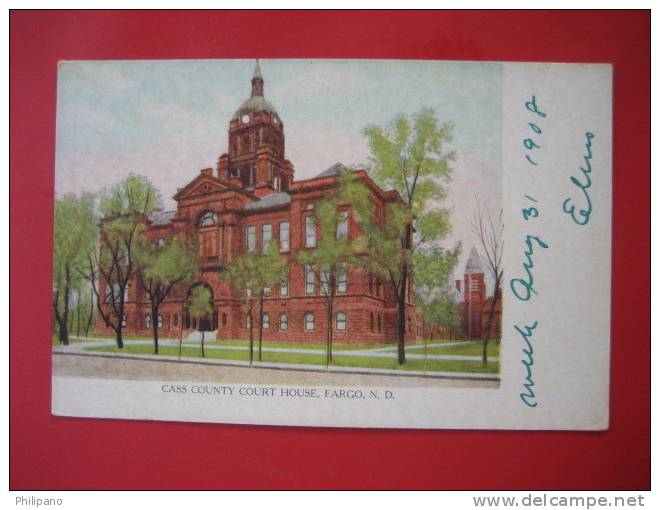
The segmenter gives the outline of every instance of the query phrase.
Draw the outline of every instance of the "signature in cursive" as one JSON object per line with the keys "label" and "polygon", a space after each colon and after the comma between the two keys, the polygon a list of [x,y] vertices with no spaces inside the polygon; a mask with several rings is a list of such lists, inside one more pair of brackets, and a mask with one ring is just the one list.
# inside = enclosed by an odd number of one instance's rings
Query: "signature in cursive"
{"label": "signature in cursive", "polygon": [[584,197],[585,204],[580,207],[576,215],[576,207],[573,203],[573,198],[568,198],[564,200],[562,208],[565,213],[569,214],[574,222],[579,225],[585,225],[589,222],[592,212],[592,202],[588,191],[592,182],[590,174],[592,170],[591,162],[592,156],[592,141],[594,134],[586,131],[585,135],[586,141],[585,145],[586,151],[584,158],[584,166],[579,167],[585,182],[581,182],[576,176],[571,176],[570,181],[581,190]]}

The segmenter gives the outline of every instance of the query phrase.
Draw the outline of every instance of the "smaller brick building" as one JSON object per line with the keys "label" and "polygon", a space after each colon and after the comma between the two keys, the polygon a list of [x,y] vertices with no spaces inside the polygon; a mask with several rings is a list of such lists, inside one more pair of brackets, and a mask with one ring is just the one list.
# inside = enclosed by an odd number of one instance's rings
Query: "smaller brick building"
{"label": "smaller brick building", "polygon": [[[481,260],[477,251],[473,246],[466,264],[463,280],[455,280],[455,289],[464,296],[459,305],[461,319],[462,337],[469,340],[477,340],[482,338],[488,320],[488,316],[493,302],[493,296],[486,297],[485,275]],[[496,300],[491,327],[490,338],[501,338],[501,326],[502,300],[500,291]]]}
{"label": "smaller brick building", "polygon": [[[200,278],[196,285],[204,285],[211,291],[213,312],[209,327],[216,339],[244,339],[249,337],[249,324],[240,289],[235,289],[225,275],[229,263],[246,251],[258,251],[271,240],[277,241],[281,253],[289,262],[287,278],[268,292],[262,319],[265,340],[323,342],[326,337],[325,301],[320,283],[312,271],[296,262],[296,254],[301,250],[313,250],[320,234],[312,220],[316,205],[335,189],[340,171],[349,169],[338,163],[310,179],[295,181],[294,165],[285,157],[284,124],[276,109],[264,96],[264,81],[257,61],[253,77],[250,97],[239,106],[229,123],[228,151],[219,156],[216,168],[206,168],[175,194],[176,210],[156,213],[150,217],[147,235],[155,242],[177,235],[198,241]],[[364,271],[356,270],[339,277],[332,324],[335,342],[381,342],[396,340],[397,310],[395,292],[391,285]],[[129,334],[151,335],[152,321],[156,321],[163,337],[186,337],[201,327],[201,319],[189,316],[182,307],[191,288],[177,286],[160,308],[160,316],[153,318],[144,292],[135,280],[128,285],[125,309],[125,331]],[[375,221],[386,222],[386,204],[402,200],[397,192],[379,188],[364,169],[352,168],[352,173],[370,190],[375,210]],[[421,337],[423,329],[421,318],[415,312],[411,278],[405,319],[407,341]],[[346,207],[345,222],[340,226],[351,239],[361,235],[350,209]],[[111,332],[100,317],[96,322],[97,331]],[[105,295],[104,282],[100,282],[101,295]]]}

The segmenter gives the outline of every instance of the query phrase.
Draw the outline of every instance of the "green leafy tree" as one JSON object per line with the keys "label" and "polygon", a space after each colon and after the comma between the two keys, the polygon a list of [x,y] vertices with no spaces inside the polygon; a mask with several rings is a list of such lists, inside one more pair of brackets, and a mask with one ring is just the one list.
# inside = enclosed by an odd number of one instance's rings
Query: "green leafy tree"
{"label": "green leafy tree", "polygon": [[452,300],[451,296],[446,293],[441,293],[426,301],[420,301],[419,304],[423,314],[425,322],[431,327],[431,340],[433,340],[432,326],[439,326],[445,329],[452,338],[460,327],[460,322],[461,318],[458,304]]}
{"label": "green leafy tree", "polygon": [[72,317],[70,308],[73,291],[77,290],[76,306],[79,321],[80,295],[82,284],[82,278],[79,271],[80,266],[85,263],[87,257],[96,250],[97,242],[97,229],[94,208],[94,197],[90,194],[85,193],[78,197],[70,193],[55,201],[54,222],[53,293],[53,306],[54,316],[58,329],[58,337],[60,342],[67,346],[69,342],[69,322]]}
{"label": "green leafy tree", "polygon": [[[203,320],[208,321],[213,311],[212,304],[212,295],[210,290],[204,285],[197,285],[191,289],[188,297],[187,306],[189,312],[192,316],[196,316]],[[202,334],[201,347],[201,351],[202,357],[205,357],[205,353],[204,349],[205,345],[205,334],[206,328],[200,328]]]}
{"label": "green leafy tree", "polygon": [[314,272],[315,279],[319,281],[321,294],[324,298],[326,313],[326,367],[332,360],[333,324],[334,304],[339,285],[346,285],[347,277],[351,270],[362,265],[364,241],[361,237],[349,236],[352,210],[366,218],[370,218],[372,214],[372,199],[368,188],[349,171],[342,171],[339,175],[336,192],[327,196],[316,206],[313,218],[320,231],[320,237],[314,249],[298,251],[297,260],[301,265],[306,266]]}
{"label": "green leafy tree", "polygon": [[234,288],[242,294],[249,318],[250,344],[250,364],[253,360],[253,350],[254,304],[255,300],[258,305],[258,358],[261,362],[262,356],[263,322],[263,309],[264,299],[275,285],[279,284],[286,278],[288,266],[286,258],[280,255],[276,240],[271,240],[260,253],[247,251],[232,261],[228,270],[228,278]]}
{"label": "green leafy tree", "polygon": [[371,151],[372,176],[381,187],[394,189],[402,196],[402,201],[390,204],[386,209],[384,222],[380,224],[374,222],[369,232],[370,252],[378,255],[371,258],[371,270],[380,277],[390,282],[395,291],[398,305],[397,312],[398,359],[400,364],[405,363],[405,315],[414,262],[427,247],[443,239],[450,231],[449,212],[441,207],[452,171],[451,164],[455,159],[455,152],[445,150],[446,144],[452,141],[453,126],[449,123],[439,124],[434,112],[429,109],[424,109],[411,117],[398,116],[389,127],[369,126],[364,129]]}
{"label": "green leafy tree", "polygon": [[99,252],[89,256],[84,276],[92,285],[98,312],[107,324],[115,331],[117,346],[123,348],[123,330],[125,322],[124,306],[128,284],[135,275],[136,267],[135,252],[140,237],[146,228],[149,214],[159,208],[161,203],[160,194],[147,178],[139,175],[132,174],[124,180],[106,191],[101,197],[100,210],[102,215]]}
{"label": "green leafy tree", "polygon": [[259,267],[259,263],[258,258],[255,252],[246,252],[233,260],[228,267],[227,274],[227,278],[234,288],[240,293],[241,299],[247,319],[247,324],[249,332],[249,356],[250,366],[253,362],[254,340],[254,305],[255,297],[261,293],[263,287],[260,286]]}
{"label": "green leafy tree", "polygon": [[150,302],[155,355],[159,353],[158,334],[158,321],[160,304],[170,295],[173,288],[177,285],[186,285],[195,281],[198,273],[197,258],[197,251],[192,243],[187,243],[178,235],[161,244],[145,237],[136,245],[135,255],[138,279]]}

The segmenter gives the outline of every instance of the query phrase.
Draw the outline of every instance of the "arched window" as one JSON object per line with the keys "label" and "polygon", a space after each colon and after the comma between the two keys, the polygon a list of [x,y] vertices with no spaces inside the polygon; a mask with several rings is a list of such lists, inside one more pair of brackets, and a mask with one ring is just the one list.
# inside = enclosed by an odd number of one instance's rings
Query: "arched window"
{"label": "arched window", "polygon": [[279,316],[279,329],[283,331],[288,329],[288,318],[287,314],[281,313]]}
{"label": "arched window", "polygon": [[160,248],[164,247],[164,246],[166,242],[164,238],[159,238],[157,241],[157,247]]}
{"label": "arched window", "polygon": [[150,314],[146,314],[144,319],[145,327],[146,328],[150,328],[151,326],[151,316]]}
{"label": "arched window", "polygon": [[173,317],[173,324],[174,326],[178,326],[178,324],[179,314],[174,314]]}
{"label": "arched window", "polygon": [[347,316],[345,312],[338,312],[336,315],[336,330],[339,331],[345,331],[347,328]]}
{"label": "arched window", "polygon": [[247,329],[251,329],[252,327],[252,318],[250,314],[246,314],[246,327]]}
{"label": "arched window", "polygon": [[127,325],[127,316],[124,314],[122,317],[122,327],[126,327]]}
{"label": "arched window", "polygon": [[161,314],[158,314],[157,317],[157,326],[158,328],[162,328],[163,326],[163,318]]}
{"label": "arched window", "polygon": [[373,334],[374,331],[374,314],[372,311],[370,314],[370,329]]}
{"label": "arched window", "polygon": [[270,323],[270,318],[269,314],[265,313],[262,316],[262,329],[269,329]]}
{"label": "arched window", "polygon": [[314,320],[315,322],[314,314],[310,312],[309,312],[305,314],[304,319],[304,326],[306,331],[313,331],[314,329]]}
{"label": "arched window", "polygon": [[382,315],[378,314],[377,319],[377,325],[378,333],[381,333],[381,316]]}
{"label": "arched window", "polygon": [[198,226],[200,227],[211,226],[217,224],[217,215],[212,211],[205,211],[200,214],[198,221]]}

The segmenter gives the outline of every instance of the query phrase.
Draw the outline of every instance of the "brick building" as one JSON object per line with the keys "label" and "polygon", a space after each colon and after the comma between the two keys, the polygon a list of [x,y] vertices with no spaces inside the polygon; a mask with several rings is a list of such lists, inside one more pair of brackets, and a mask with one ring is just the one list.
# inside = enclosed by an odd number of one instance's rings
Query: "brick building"
{"label": "brick building", "polygon": [[[213,317],[202,324],[213,331],[216,339],[243,339],[249,337],[248,320],[240,294],[225,277],[227,264],[246,250],[259,250],[271,239],[277,241],[281,254],[289,259],[288,279],[272,289],[264,304],[264,340],[323,342],[326,335],[325,299],[314,273],[296,263],[295,257],[298,250],[313,249],[320,235],[311,219],[316,204],[335,188],[339,172],[346,168],[338,163],[310,179],[295,181],[293,164],[285,156],[284,124],[276,109],[264,96],[264,81],[257,61],[253,77],[250,97],[238,107],[229,123],[228,152],[219,156],[216,168],[206,168],[175,194],[176,210],[156,213],[150,217],[148,235],[156,242],[176,235],[193,236],[199,241],[200,285],[206,285],[212,293]],[[334,342],[367,342],[394,341],[396,337],[397,309],[393,287],[363,271],[354,270],[338,281],[333,318]],[[149,302],[137,282],[131,282],[127,291],[125,310],[125,331],[129,334],[151,335],[151,321],[156,320],[163,336],[178,337],[181,332],[185,338],[201,326],[201,320],[181,312],[189,288],[175,288],[160,308],[160,317],[151,318]],[[373,197],[377,219],[384,221],[386,203],[401,200],[397,192],[381,190],[363,169],[352,169],[357,178],[367,186]],[[407,340],[415,339],[424,330],[421,320],[415,311],[410,290],[406,324]],[[350,237],[360,235],[348,209],[344,227]],[[97,331],[111,332],[100,317],[96,323]]]}
{"label": "brick building", "polygon": [[[477,340],[481,339],[488,320],[488,315],[493,303],[493,296],[486,297],[485,275],[481,260],[474,246],[471,251],[465,268],[463,280],[455,280],[455,289],[461,294],[463,298],[459,305],[461,316],[462,337],[469,340]],[[500,289],[495,305],[491,327],[490,338],[501,338],[501,324],[502,302]]]}

